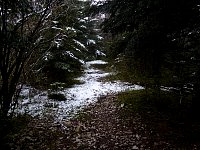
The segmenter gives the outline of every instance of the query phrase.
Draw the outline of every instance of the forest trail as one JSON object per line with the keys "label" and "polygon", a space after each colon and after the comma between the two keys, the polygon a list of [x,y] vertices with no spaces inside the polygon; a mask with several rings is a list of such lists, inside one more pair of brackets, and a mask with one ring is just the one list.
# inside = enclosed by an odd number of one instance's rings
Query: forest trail
{"label": "forest trail", "polygon": [[148,128],[146,124],[142,120],[141,116],[137,113],[130,114],[125,116],[124,110],[122,106],[118,104],[117,100],[117,96],[109,95],[100,99],[94,104],[92,104],[79,115],[76,119],[71,119],[70,121],[64,122],[69,131],[73,133],[68,142],[71,145],[64,145],[69,149],[84,149],[91,150],[95,149],[100,150],[139,150],[156,149],[160,150],[161,149],[173,149],[174,147],[169,143],[163,139],[159,134]]}
{"label": "forest trail", "polygon": [[44,115],[49,115],[54,117],[56,121],[63,122],[61,121],[66,120],[74,116],[81,109],[86,107],[90,104],[96,102],[98,98],[104,96],[128,90],[136,90],[143,89],[143,87],[138,85],[132,85],[128,83],[119,81],[111,81],[113,82],[102,81],[102,78],[108,76],[111,72],[105,72],[94,67],[94,65],[104,65],[108,63],[101,60],[90,61],[85,63],[84,68],[85,68],[82,76],[76,79],[80,81],[83,84],[77,84],[70,88],[61,88],[55,92],[62,94],[66,97],[66,100],[64,101],[53,100],[48,98],[49,91],[39,91],[30,87],[25,87],[22,89],[21,96],[23,98],[20,102],[19,108],[18,109],[18,113],[24,113],[29,114],[33,116],[38,116],[42,117]]}
{"label": "forest trail", "polygon": [[[54,112],[54,118],[45,117],[41,118],[35,117],[29,122],[27,127],[14,136],[10,144],[16,147],[27,149],[56,149],[79,150],[77,149],[86,150],[128,150],[167,149],[175,149],[173,142],[165,139],[162,134],[149,127],[139,114],[134,112],[128,113],[126,111],[126,107],[119,103],[116,94],[118,92],[131,89],[136,90],[143,89],[143,87],[136,85],[132,85],[118,81],[113,83],[104,81],[100,79],[110,74],[94,68],[93,64],[106,64],[106,62],[97,60],[99,61],[92,61],[85,64],[85,70],[83,75],[78,80],[85,81],[84,84],[76,85],[73,88],[65,89],[62,92],[72,99],[60,102],[51,100],[47,100],[46,103],[57,105],[57,107],[53,108],[48,107],[50,113]],[[36,95],[33,99],[38,100],[39,96]],[[196,149],[196,145],[192,145],[191,149]],[[45,95],[43,93],[43,100],[45,99]],[[29,105],[35,105],[30,103]]]}
{"label": "forest trail", "polygon": [[113,95],[106,95],[108,96],[100,98],[96,103],[91,103],[88,107],[83,110],[74,118],[72,118],[64,122],[62,126],[58,123],[52,122],[48,119],[41,119],[35,118],[29,123],[27,127],[20,131],[17,135],[13,136],[15,138],[9,143],[14,146],[16,146],[12,148],[33,149],[50,149],[54,150],[58,149],[67,150],[105,150],[147,150],[153,149],[157,150],[164,149],[173,149],[172,145],[164,140],[159,134],[148,128],[146,124],[144,124],[140,115],[136,113],[126,116],[124,116],[123,107],[117,103],[117,97]]}

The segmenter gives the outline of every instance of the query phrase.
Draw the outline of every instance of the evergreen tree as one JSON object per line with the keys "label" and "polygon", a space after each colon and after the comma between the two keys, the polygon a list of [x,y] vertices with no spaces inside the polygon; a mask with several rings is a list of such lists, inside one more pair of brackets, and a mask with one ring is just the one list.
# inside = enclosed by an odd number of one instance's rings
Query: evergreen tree
{"label": "evergreen tree", "polygon": [[[98,6],[101,11],[109,15],[102,25],[104,31],[111,34],[116,39],[120,41],[115,44],[116,55],[120,53],[125,55],[133,65],[128,65],[133,67],[132,70],[137,70],[140,75],[149,77],[154,79],[155,85],[152,85],[159,89],[160,79],[163,78],[164,71],[162,70],[169,69],[172,74],[171,78],[176,75],[176,79],[172,79],[174,83],[174,87],[179,88],[177,89],[188,91],[190,84],[196,85],[192,83],[193,79],[191,77],[193,72],[197,73],[198,67],[195,66],[194,57],[196,61],[195,53],[198,39],[199,39],[198,33],[199,17],[199,1],[195,0],[190,1],[184,0],[185,1],[161,0],[129,0],[127,1],[118,0],[108,1],[103,5]],[[191,34],[193,38],[192,40]]]}
{"label": "evergreen tree", "polygon": [[[35,68],[35,72],[36,76],[39,74],[38,84],[42,84],[40,81],[48,83],[59,82],[64,82],[66,83],[80,73],[84,62],[90,59],[95,59],[96,51],[99,47],[100,39],[98,39],[98,32],[94,29],[94,25],[97,20],[91,17],[87,10],[90,6],[91,2],[89,1],[84,1],[74,0],[72,1],[64,1],[61,3],[53,10],[52,15],[51,29],[47,30],[44,34],[45,38],[55,37],[52,42],[52,46],[40,62]],[[47,76],[46,80],[40,80],[45,78]],[[36,72],[39,70],[41,72]]]}

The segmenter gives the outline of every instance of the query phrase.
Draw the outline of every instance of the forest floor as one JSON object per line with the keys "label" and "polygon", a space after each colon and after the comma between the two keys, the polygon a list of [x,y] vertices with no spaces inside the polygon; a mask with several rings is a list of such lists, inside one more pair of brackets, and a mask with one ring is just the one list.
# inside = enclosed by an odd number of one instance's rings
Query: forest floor
{"label": "forest floor", "polygon": [[[129,115],[131,114],[124,113],[124,107],[117,102],[117,96],[113,95],[107,95],[109,96],[102,97],[95,103],[90,105],[82,111],[74,118],[67,121],[62,125],[58,123],[51,121],[51,119],[45,120],[35,118],[30,121],[27,126],[12,136],[9,141],[9,146],[13,149],[18,149],[22,150],[29,149],[34,149],[43,150],[50,149],[55,150],[59,149],[64,150],[84,150],[82,149],[91,150],[95,149],[102,150],[141,150],[154,149],[158,150],[165,149],[198,149],[198,146],[194,144],[189,147],[179,147],[173,144],[177,141],[172,141],[167,140],[163,137],[162,133],[157,132],[153,129],[149,128],[148,124],[145,123],[142,118],[138,113]],[[170,139],[174,140],[174,138]]]}
{"label": "forest floor", "polygon": [[58,123],[54,123],[49,120],[34,119],[29,122],[27,127],[12,136],[12,141],[9,141],[9,146],[13,149],[71,149],[75,150],[80,149],[98,149],[107,150],[118,149],[122,150],[137,149],[168,149],[172,146],[161,139],[158,134],[154,134],[151,130],[147,130],[146,126],[141,122],[141,118],[139,114],[135,114],[132,116],[127,116],[127,118],[122,117],[121,112],[123,108],[117,105],[116,100],[116,96],[111,95],[99,99],[97,103],[91,105],[83,111],[79,113],[76,118],[72,119],[68,121],[64,122],[64,126],[62,126]]}
{"label": "forest floor", "polygon": [[[5,128],[10,130],[8,135],[4,137],[0,136],[0,149],[27,150],[81,150],[95,150],[93,149],[102,150],[146,150],[151,149],[155,150],[172,149],[187,149],[191,150],[200,149],[199,133],[200,129],[199,125],[189,125],[176,121],[171,127],[169,118],[159,116],[159,112],[150,112],[151,109],[146,110],[147,107],[143,106],[139,111],[134,111],[124,105],[124,103],[120,103],[120,94],[109,94],[105,96],[100,96],[94,103],[90,103],[86,108],[80,110],[73,118],[65,120],[63,122],[55,121],[54,117],[50,115],[42,118],[27,116],[23,115],[16,118],[11,122],[11,126]],[[132,96],[134,105],[137,106],[136,101],[137,98]],[[197,136],[197,140],[193,141],[188,138]],[[141,92],[141,90],[135,91],[137,94]],[[3,128],[0,128],[3,132]]]}

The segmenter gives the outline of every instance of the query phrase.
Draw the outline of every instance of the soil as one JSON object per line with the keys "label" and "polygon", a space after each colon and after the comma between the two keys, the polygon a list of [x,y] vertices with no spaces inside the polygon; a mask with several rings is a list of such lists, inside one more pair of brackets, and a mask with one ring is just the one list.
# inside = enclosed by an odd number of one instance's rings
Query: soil
{"label": "soil", "polygon": [[[60,149],[65,150],[77,150],[79,149],[92,150],[96,149],[101,150],[134,150],[141,149],[139,150],[156,149],[175,149],[173,145],[168,142],[158,133],[148,128],[146,124],[143,122],[140,115],[136,113],[137,114],[128,115],[124,114],[123,108],[124,106],[117,103],[117,96],[113,95],[109,95],[104,97],[99,98],[98,102],[90,105],[85,109],[79,113],[76,117],[70,120],[63,122],[62,124],[53,122],[50,118],[46,119],[41,119],[35,118],[30,121],[27,127],[15,134],[11,137],[8,143],[11,149],[18,149],[22,150],[29,149],[38,149],[43,150],[49,149],[56,150]],[[190,149],[196,149],[195,146]]]}

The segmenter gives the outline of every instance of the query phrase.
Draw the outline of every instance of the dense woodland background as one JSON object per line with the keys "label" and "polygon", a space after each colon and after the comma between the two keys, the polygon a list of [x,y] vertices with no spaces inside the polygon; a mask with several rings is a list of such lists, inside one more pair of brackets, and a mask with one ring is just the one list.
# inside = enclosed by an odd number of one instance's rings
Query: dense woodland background
{"label": "dense woodland background", "polygon": [[[117,75],[110,76],[110,80],[114,79],[118,79],[142,85],[145,89],[138,92],[129,92],[121,95],[123,103],[133,103],[132,99],[136,99],[144,105],[152,106],[173,119],[193,124],[193,120],[199,122],[200,91],[200,0],[194,0],[111,0],[107,1],[53,0],[0,0],[0,116],[3,122],[11,117],[17,103],[20,91],[23,85],[30,85],[38,89],[47,89],[55,84],[64,84],[66,88],[78,82],[73,79],[82,73],[82,66],[86,61],[103,58],[110,62],[110,69],[117,71]],[[139,103],[137,107],[142,107]]]}
{"label": "dense woodland background", "polygon": [[182,105],[186,105],[191,108],[191,111],[196,111],[199,106],[199,93],[200,88],[199,81],[199,15],[199,0],[185,1],[174,1],[170,0],[164,1],[157,0],[151,1],[152,0],[127,1],[115,0],[113,1],[108,1],[103,5],[98,7],[98,11],[106,13],[108,16],[102,24],[102,30],[105,32],[110,34],[112,40],[108,43],[110,47],[108,51],[108,57],[120,60],[120,61],[116,62],[118,66],[121,66],[121,73],[123,68],[127,68],[123,71],[126,75],[126,80],[139,83],[145,86],[146,92],[151,91],[156,95],[156,99],[160,99],[161,93],[164,90],[168,90],[179,97],[176,101]]}

